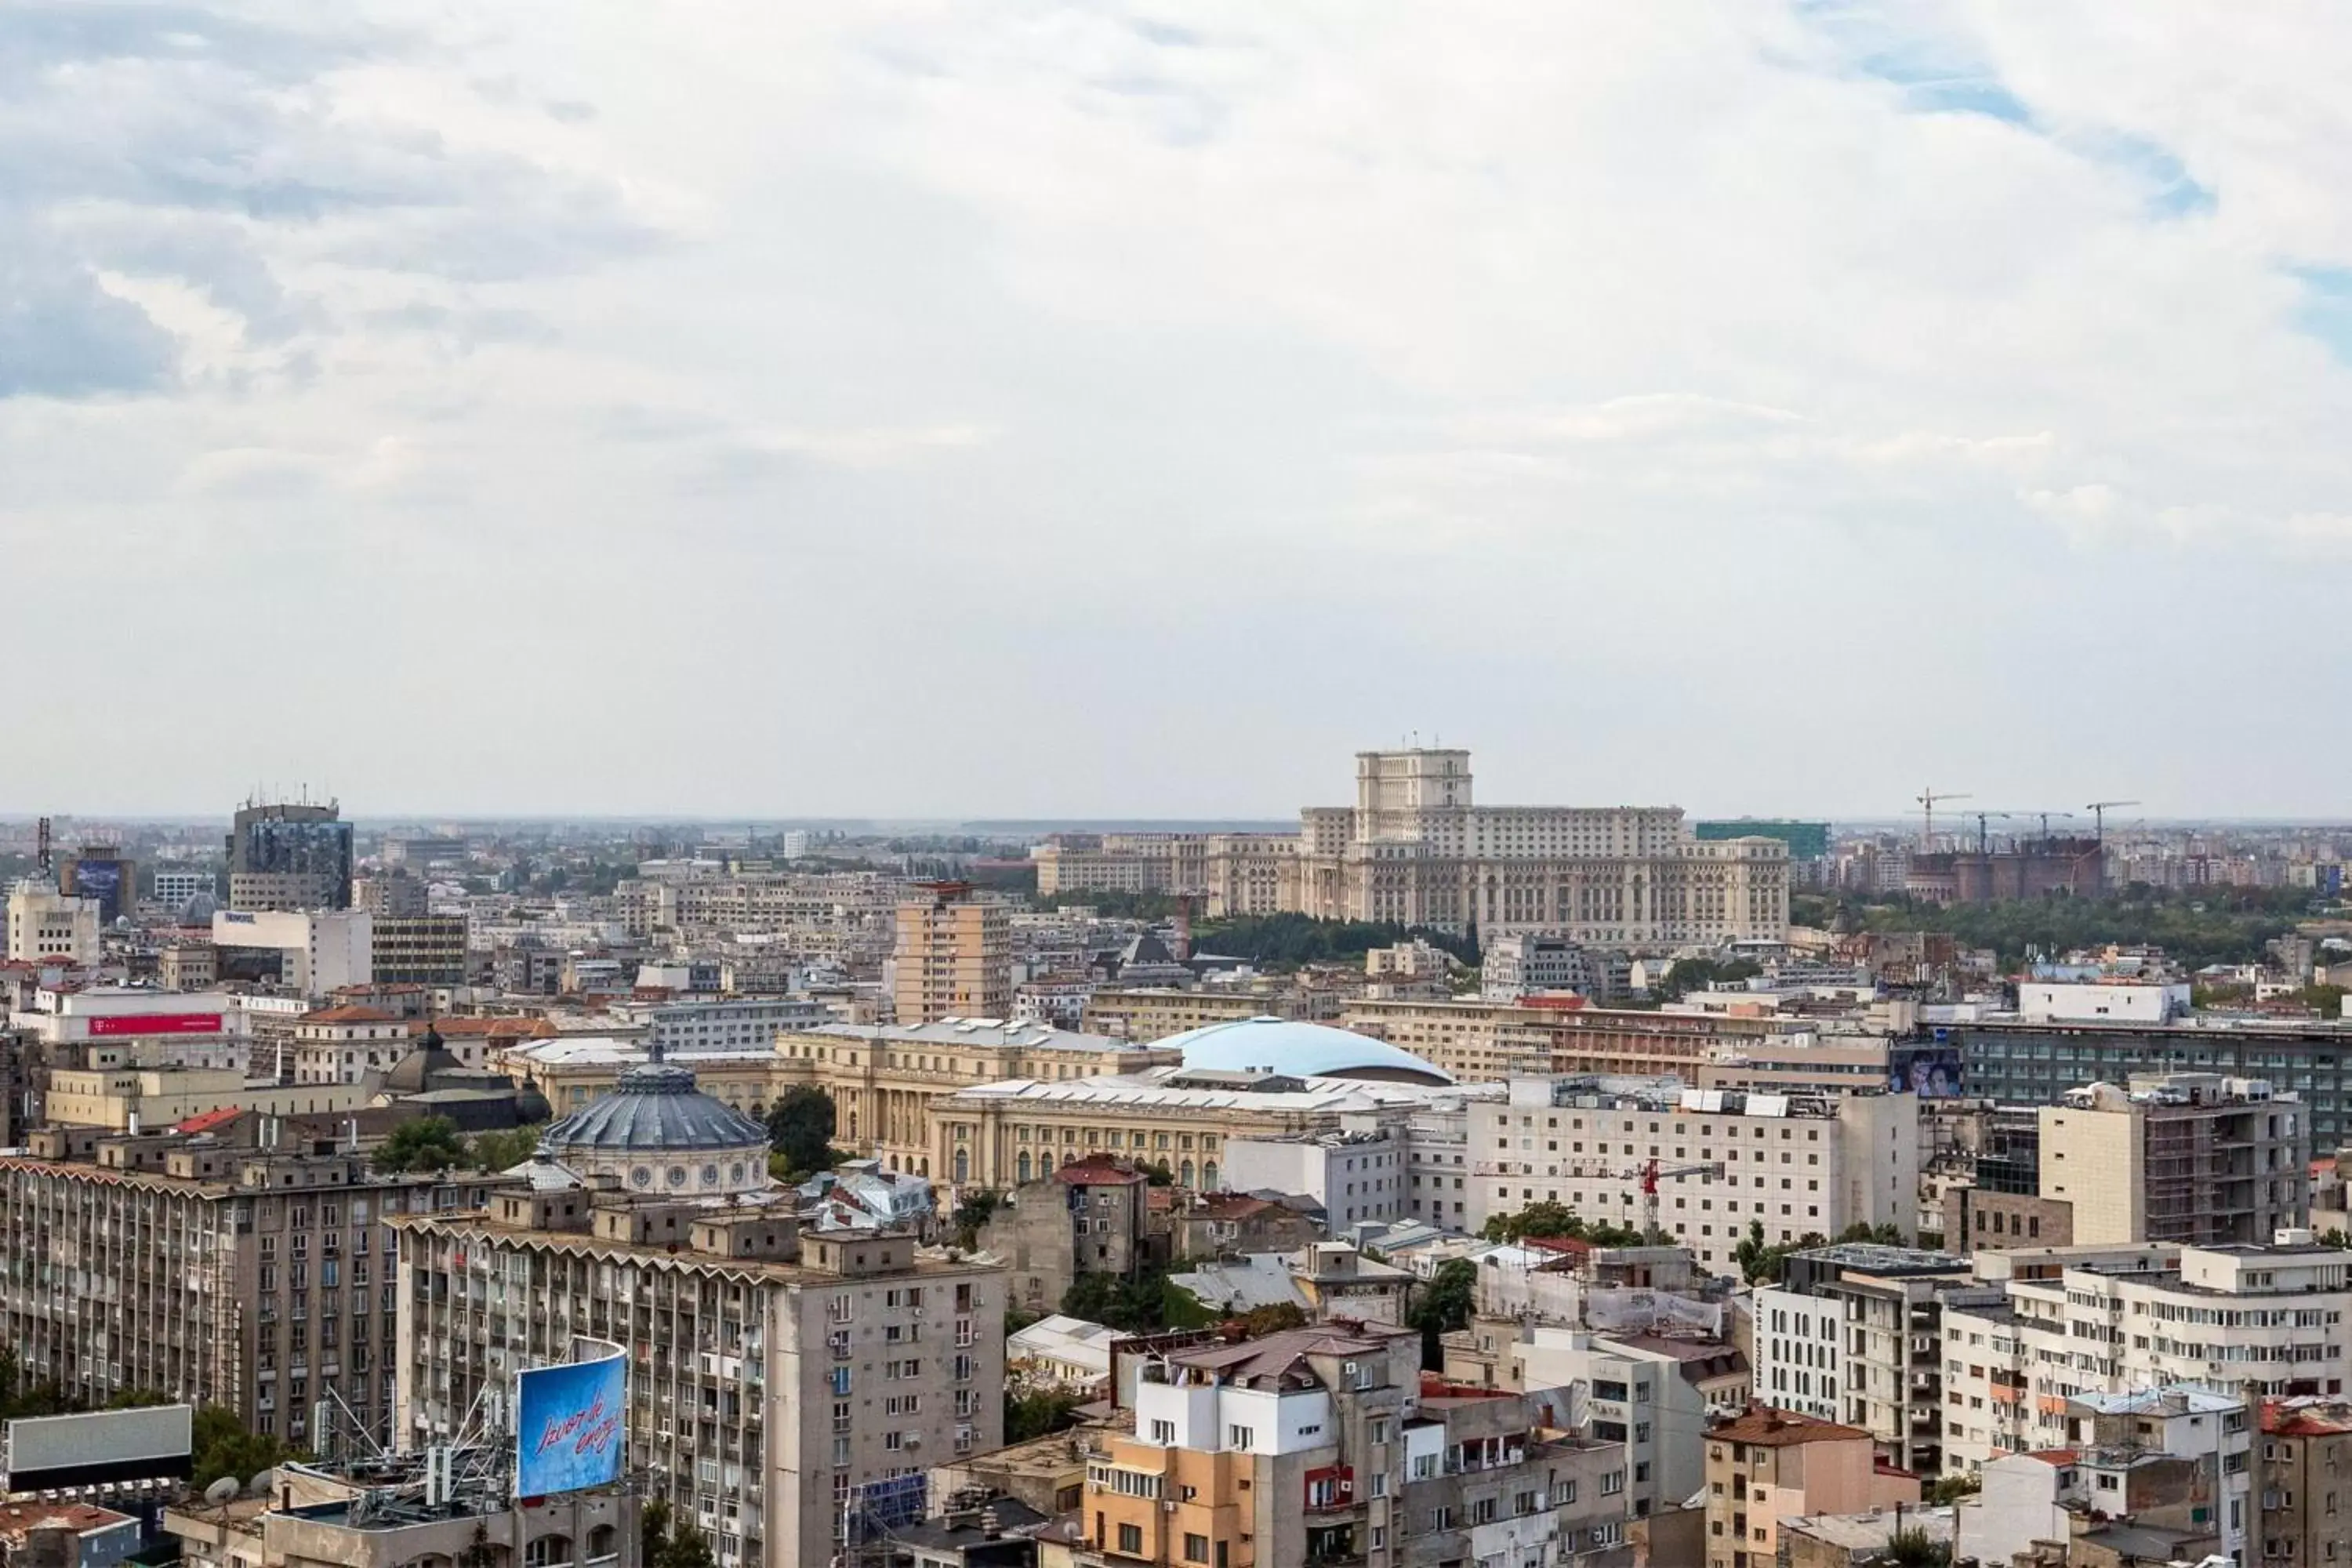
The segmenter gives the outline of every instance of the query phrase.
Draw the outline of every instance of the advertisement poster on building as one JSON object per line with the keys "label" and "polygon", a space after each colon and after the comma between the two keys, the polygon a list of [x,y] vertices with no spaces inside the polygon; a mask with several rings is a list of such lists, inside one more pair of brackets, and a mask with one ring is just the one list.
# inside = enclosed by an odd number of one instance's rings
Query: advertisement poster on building
{"label": "advertisement poster on building", "polygon": [[618,1346],[582,1340],[574,1352],[590,1358],[520,1373],[515,1404],[518,1444],[516,1494],[526,1499],[612,1484],[620,1478],[624,1459],[626,1361]]}

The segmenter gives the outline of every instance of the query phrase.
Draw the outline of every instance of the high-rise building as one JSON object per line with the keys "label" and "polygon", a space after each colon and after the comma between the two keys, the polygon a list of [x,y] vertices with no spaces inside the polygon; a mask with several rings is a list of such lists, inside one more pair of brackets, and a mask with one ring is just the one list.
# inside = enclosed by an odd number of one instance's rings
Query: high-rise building
{"label": "high-rise building", "polygon": [[1774,1406],[1860,1427],[1870,1433],[1881,1458],[1895,1467],[1930,1477],[1942,1468],[1940,1287],[1969,1281],[1969,1263],[1955,1255],[1906,1247],[1851,1243],[1803,1251],[1790,1258],[1782,1283],[1757,1289],[1754,1298],[1755,1378],[1759,1397]]}
{"label": "high-rise building", "polygon": [[920,1516],[927,1468],[1000,1446],[1003,1414],[1005,1279],[999,1268],[919,1253],[913,1235],[863,1229],[802,1235],[788,1197],[767,1182],[765,1128],[698,1091],[692,1073],[658,1058],[631,1071],[615,1091],[549,1128],[522,1189],[499,1195],[488,1212],[407,1217],[401,1222],[401,1430],[420,1435],[460,1430],[478,1397],[500,1390],[528,1359],[556,1357],[577,1333],[628,1347],[627,1464],[656,1498],[706,1533],[721,1568],[795,1568],[829,1560],[863,1520],[907,1523]]}
{"label": "high-rise building", "polygon": [[175,916],[199,897],[210,899],[216,893],[216,878],[211,870],[159,868],[153,873],[154,902]]}
{"label": "high-rise building", "polygon": [[357,879],[352,883],[352,906],[373,916],[407,918],[426,915],[429,906],[428,887],[425,880],[404,871],[397,870]]}
{"label": "high-rise building", "polygon": [[380,1174],[358,1153],[284,1152],[176,1133],[90,1137],[81,1130],[36,1130],[26,1155],[0,1157],[0,1270],[7,1283],[0,1323],[26,1383],[55,1383],[68,1397],[93,1409],[130,1389],[231,1409],[253,1431],[304,1446],[315,1403],[336,1399],[379,1441],[390,1439],[394,1357],[394,1255],[383,1221],[408,1209],[483,1205],[500,1179]]}
{"label": "high-rise building", "polygon": [[2263,1243],[2309,1221],[2311,1131],[2307,1110],[2292,1096],[2274,1096],[2269,1083],[2208,1073],[2136,1078],[2127,1089],[2095,1083],[2067,1093],[2064,1104],[2039,1109],[2040,1198],[2070,1205],[2072,1240],[2079,1246],[2166,1241],[2199,1246]]}
{"label": "high-rise building", "polygon": [[1296,839],[1236,837],[1207,844],[1205,857],[1212,915],[1259,904],[1271,885],[1277,908],[1327,919],[1377,921],[1462,932],[1555,931],[1580,942],[1623,946],[1783,938],[1787,932],[1790,847],[1781,837],[1757,836],[1704,840],[1695,836],[1678,807],[1528,807],[1475,805],[1467,751],[1411,748],[1358,753],[1355,805],[1306,808]]}
{"label": "high-rise building", "polygon": [[341,820],[338,805],[249,803],[236,811],[227,839],[231,907],[245,910],[343,910],[352,907],[352,825]]}
{"label": "high-rise building", "polygon": [[115,849],[89,848],[64,860],[60,868],[60,888],[65,894],[89,899],[97,905],[100,922],[107,927],[133,912],[136,900],[137,864]]}
{"label": "high-rise building", "polygon": [[28,879],[13,887],[7,900],[7,958],[13,961],[59,961],[84,965],[95,963],[100,956],[100,907],[97,900],[63,894],[52,884]]}
{"label": "high-rise building", "polygon": [[978,898],[968,882],[919,883],[898,906],[892,989],[898,1024],[928,1024],[946,1018],[1009,1019],[1012,1007],[1012,946],[1009,910],[1002,902]]}
{"label": "high-rise building", "polygon": [[404,916],[373,916],[371,921],[372,980],[377,984],[411,984],[430,986],[464,985],[467,976],[469,948],[469,922],[465,915],[418,914]]}

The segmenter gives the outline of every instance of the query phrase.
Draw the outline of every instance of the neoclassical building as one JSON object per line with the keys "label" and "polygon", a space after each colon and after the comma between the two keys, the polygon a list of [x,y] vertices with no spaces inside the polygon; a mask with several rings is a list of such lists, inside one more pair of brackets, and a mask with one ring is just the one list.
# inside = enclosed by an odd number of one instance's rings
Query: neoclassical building
{"label": "neoclassical building", "polygon": [[1789,866],[1786,844],[1768,837],[1697,840],[1676,806],[1534,807],[1475,805],[1468,751],[1413,748],[1358,753],[1356,805],[1305,809],[1297,836],[1220,836],[1209,844],[1207,879],[1211,915],[1302,912],[1322,919],[1380,921],[1460,932],[1557,931],[1582,942],[1608,945],[1662,945],[1785,937],[1788,922]]}

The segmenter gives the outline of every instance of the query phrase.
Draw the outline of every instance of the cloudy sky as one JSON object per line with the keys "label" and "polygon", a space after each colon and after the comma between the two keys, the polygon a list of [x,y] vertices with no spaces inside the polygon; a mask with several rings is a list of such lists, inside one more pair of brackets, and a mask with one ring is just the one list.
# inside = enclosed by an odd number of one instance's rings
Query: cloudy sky
{"label": "cloudy sky", "polygon": [[2352,609],[2352,129],[2342,6],[2069,0],[1114,4],[570,0],[197,5],[12,0],[0,7],[0,560],[17,714],[0,810],[223,810],[255,783],[332,788],[358,811],[1273,816],[1349,795],[1351,751],[1414,731],[1475,748],[1484,799],[1895,816],[1926,783],[2025,808],[2138,795],[2153,815],[2348,813],[2346,627]]}

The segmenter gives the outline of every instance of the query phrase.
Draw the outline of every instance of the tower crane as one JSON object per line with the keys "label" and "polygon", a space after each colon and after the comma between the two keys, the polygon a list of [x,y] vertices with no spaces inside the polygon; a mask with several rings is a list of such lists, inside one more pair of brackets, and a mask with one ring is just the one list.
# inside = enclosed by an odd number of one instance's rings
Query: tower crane
{"label": "tower crane", "polygon": [[1974,812],[1962,812],[1963,817],[1974,816],[1979,823],[1979,839],[1978,853],[1980,858],[1989,854],[1988,819],[1993,818],[2009,819],[2012,814],[2005,811],[1982,810]]}
{"label": "tower crane", "polygon": [[1922,849],[1926,852],[1933,852],[1933,816],[1935,805],[1939,801],[1973,798],[1965,792],[1937,792],[1930,787],[1925,789],[1916,799],[1923,808],[1923,826]]}
{"label": "tower crane", "polygon": [[2032,816],[2039,818],[2041,837],[2046,841],[2050,837],[2049,823],[2053,817],[2072,818],[2074,813],[2063,811],[2034,811],[2019,814],[2024,816]]}
{"label": "tower crane", "polygon": [[2084,809],[2092,810],[2095,814],[2095,836],[2100,844],[2104,846],[2104,813],[2106,809],[2142,805],[2138,800],[2107,800],[2090,803]]}
{"label": "tower crane", "polygon": [[[1631,1168],[1620,1169],[1595,1163],[1575,1162],[1544,1166],[1544,1174],[1557,1179],[1621,1181],[1636,1182],[1640,1192],[1642,1229],[1646,1239],[1663,1236],[1658,1218],[1659,1183],[1692,1176],[1713,1179],[1724,1177],[1727,1169],[1722,1162],[1663,1165],[1654,1158]],[[1498,1173],[1533,1176],[1536,1173],[1533,1164],[1522,1162],[1515,1173],[1507,1163],[1495,1168]]]}

